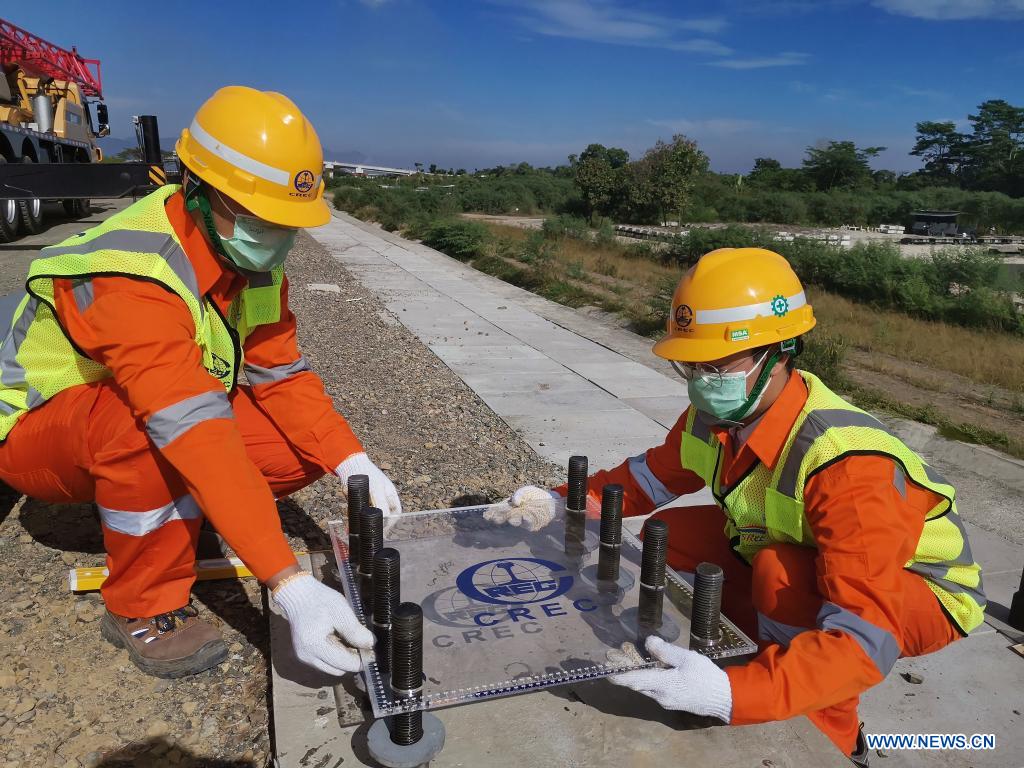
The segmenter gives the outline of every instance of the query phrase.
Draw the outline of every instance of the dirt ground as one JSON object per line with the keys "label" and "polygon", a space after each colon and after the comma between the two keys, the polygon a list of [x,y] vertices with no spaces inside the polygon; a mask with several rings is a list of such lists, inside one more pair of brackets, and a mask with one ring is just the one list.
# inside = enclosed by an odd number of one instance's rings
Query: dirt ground
{"label": "dirt ground", "polygon": [[[202,617],[219,626],[230,648],[230,659],[214,669],[188,679],[162,680],[145,676],[132,665],[126,653],[101,640],[97,625],[103,609],[99,593],[73,595],[67,588],[68,567],[102,565],[104,558],[100,529],[91,505],[53,506],[7,494],[0,503],[0,768],[23,766],[267,766],[272,756],[271,727],[268,721],[268,631],[263,590],[252,580],[199,583],[193,592]],[[298,315],[302,349],[373,458],[395,480],[406,510],[437,508],[505,496],[522,483],[559,483],[558,469],[542,460],[417,340],[403,328],[308,236],[302,235],[289,261],[292,310]],[[326,477],[279,504],[285,529],[295,550],[327,548],[324,523],[345,510],[339,481]],[[338,293],[309,290],[312,282],[339,285]]]}

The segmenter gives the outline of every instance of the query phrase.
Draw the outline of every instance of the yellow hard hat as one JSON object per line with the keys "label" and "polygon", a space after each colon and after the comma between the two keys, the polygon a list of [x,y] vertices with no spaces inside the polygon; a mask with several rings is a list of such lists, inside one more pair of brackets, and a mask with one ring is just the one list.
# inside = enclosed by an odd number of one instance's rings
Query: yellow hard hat
{"label": "yellow hard hat", "polygon": [[759,248],[722,248],[707,253],[682,278],[675,291],[665,337],[654,345],[653,351],[662,358],[685,362],[709,362],[727,357],[738,352],[792,339],[814,328],[815,319],[800,281],[785,258],[774,252]]}
{"label": "yellow hard hat", "polygon": [[323,159],[321,146],[315,130],[296,105],[282,94],[238,86],[229,86],[220,89],[201,106],[189,127],[183,130],[175,147],[181,162],[198,177],[266,221],[287,227],[312,227],[329,222],[330,212],[323,198]]}

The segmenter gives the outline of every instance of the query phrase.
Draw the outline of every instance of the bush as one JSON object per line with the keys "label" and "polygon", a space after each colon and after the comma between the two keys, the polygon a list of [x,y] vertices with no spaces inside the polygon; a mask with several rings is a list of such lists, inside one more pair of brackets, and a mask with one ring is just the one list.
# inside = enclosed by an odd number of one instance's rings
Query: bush
{"label": "bush", "polygon": [[846,383],[845,377],[842,371],[842,364],[845,354],[846,347],[845,343],[840,337],[830,335],[820,330],[814,330],[802,337],[804,347],[796,359],[796,366],[817,376],[830,388],[843,388]]}
{"label": "bush", "polygon": [[449,220],[435,223],[427,229],[422,238],[423,243],[465,263],[483,255],[491,236],[486,226],[478,222],[470,221]]}

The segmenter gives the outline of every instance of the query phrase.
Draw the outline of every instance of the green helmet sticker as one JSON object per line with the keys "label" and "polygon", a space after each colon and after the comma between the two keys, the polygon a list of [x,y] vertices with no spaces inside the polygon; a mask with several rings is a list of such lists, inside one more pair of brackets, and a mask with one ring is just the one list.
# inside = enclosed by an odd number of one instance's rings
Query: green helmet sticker
{"label": "green helmet sticker", "polygon": [[730,331],[730,340],[734,342],[739,341],[743,341],[749,339],[749,330],[745,328],[741,329]]}
{"label": "green helmet sticker", "polygon": [[776,295],[771,302],[771,308],[774,315],[778,317],[783,317],[789,312],[789,304],[787,299],[781,295]]}

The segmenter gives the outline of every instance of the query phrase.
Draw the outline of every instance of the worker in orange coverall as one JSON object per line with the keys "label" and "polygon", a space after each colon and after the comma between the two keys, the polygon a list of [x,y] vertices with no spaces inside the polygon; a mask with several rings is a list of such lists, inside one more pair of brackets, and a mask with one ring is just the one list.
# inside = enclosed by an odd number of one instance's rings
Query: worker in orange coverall
{"label": "worker in orange coverall", "polygon": [[[612,681],[645,693],[669,709],[714,716],[732,724],[762,723],[806,714],[854,764],[867,765],[867,750],[856,713],[860,694],[885,678],[899,657],[929,654],[959,639],[981,623],[985,603],[979,566],[974,562],[952,486],[874,418],[831,392],[815,375],[794,368],[802,336],[816,324],[800,282],[784,258],[761,248],[713,250],[683,277],[674,296],[667,335],[653,347],[656,354],[670,360],[687,383],[690,403],[662,444],[590,478],[591,507],[596,507],[606,483],[624,487],[624,515],[645,515],[683,495],[710,487],[715,505],[665,509],[654,515],[669,524],[668,565],[691,573],[704,560],[724,568],[723,612],[759,642],[759,653],[748,662],[721,669],[705,656],[651,637],[646,648],[664,666],[612,676]],[[486,513],[490,519],[536,529],[550,522],[564,504],[565,486],[553,491],[527,486]]]}
{"label": "worker in orange coverall", "polygon": [[101,590],[108,611],[100,623],[103,637],[126,650],[141,670],[163,678],[194,674],[226,659],[227,649],[217,630],[199,618],[190,600],[197,538],[204,514],[271,594],[288,621],[297,657],[327,673],[338,674],[360,668],[354,647],[371,648],[374,636],[359,623],[343,596],[301,571],[283,533],[275,501],[332,472],[343,481],[355,474],[369,475],[371,502],[389,515],[402,510],[394,485],[371,461],[298,349],[283,263],[300,227],[325,225],[331,216],[322,195],[322,149],[313,127],[294,104],[281,94],[226,86],[205,102],[176,145],[183,168],[183,186],[164,186],[94,228],[43,250],[30,267],[25,293],[7,298],[0,309],[10,328],[0,350],[0,479],[22,493],[52,503],[96,501],[102,524],[109,574]]}

